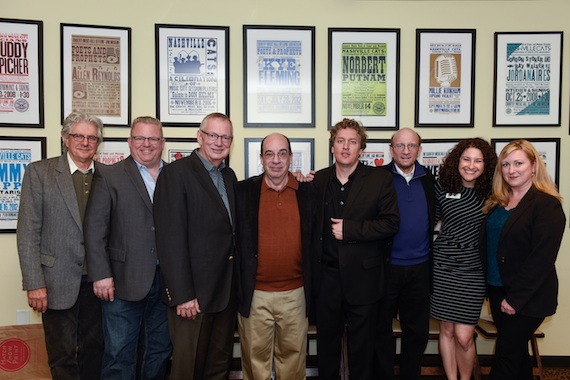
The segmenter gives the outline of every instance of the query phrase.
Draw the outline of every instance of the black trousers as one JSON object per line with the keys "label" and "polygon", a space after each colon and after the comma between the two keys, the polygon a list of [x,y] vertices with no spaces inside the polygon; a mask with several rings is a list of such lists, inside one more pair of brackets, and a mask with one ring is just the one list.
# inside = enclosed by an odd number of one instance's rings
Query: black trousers
{"label": "black trousers", "polygon": [[48,309],[42,316],[49,364],[53,380],[99,380],[101,376],[101,369],[103,350],[103,341],[101,307],[101,301],[93,294],[93,284],[87,281],[85,275],[83,277],[78,298],[73,308],[62,310]]}
{"label": "black trousers", "polygon": [[316,301],[318,367],[320,380],[339,380],[339,376],[343,331],[346,323],[348,334],[348,357],[350,378],[354,380],[368,380],[373,378],[374,328],[378,306],[378,302],[362,305],[353,305],[348,303],[344,296],[338,268],[334,268],[322,265],[321,284]]}
{"label": "black trousers", "polygon": [[400,380],[421,379],[421,360],[428,342],[429,330],[430,275],[431,268],[430,261],[420,264],[409,266],[399,266],[390,264],[386,270],[385,294],[380,301],[375,352],[377,362],[375,379],[393,379],[396,344],[395,340],[392,336],[392,319],[398,313],[402,331],[400,363]]}
{"label": "black trousers", "polygon": [[530,317],[518,314],[512,315],[505,314],[501,310],[501,303],[505,297],[505,291],[503,287],[499,287],[489,286],[489,299],[491,311],[498,333],[494,357],[492,362],[491,371],[488,379],[493,380],[533,380],[532,368],[533,366],[528,350],[528,343],[535,331],[540,325],[545,318]]}

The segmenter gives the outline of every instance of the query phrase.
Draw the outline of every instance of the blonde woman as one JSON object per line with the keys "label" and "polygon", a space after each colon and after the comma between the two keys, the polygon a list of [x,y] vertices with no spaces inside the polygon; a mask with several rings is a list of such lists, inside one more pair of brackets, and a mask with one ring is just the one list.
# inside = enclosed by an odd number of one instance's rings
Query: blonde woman
{"label": "blonde woman", "polygon": [[507,380],[512,379],[520,380],[533,379],[532,366],[528,351],[528,341],[547,315],[554,315],[557,305],[558,284],[555,263],[565,228],[566,220],[561,203],[561,197],[547,171],[544,163],[531,143],[525,140],[515,140],[506,145],[500,154],[494,176],[492,194],[482,209],[487,214],[482,227],[480,246],[482,261],[484,266],[492,315],[498,330],[495,354],[489,379]]}

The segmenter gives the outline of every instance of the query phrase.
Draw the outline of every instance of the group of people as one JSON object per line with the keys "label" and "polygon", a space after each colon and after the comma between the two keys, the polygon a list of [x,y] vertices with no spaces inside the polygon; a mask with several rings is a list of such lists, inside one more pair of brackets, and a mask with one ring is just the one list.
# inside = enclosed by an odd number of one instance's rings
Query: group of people
{"label": "group of people", "polygon": [[[533,145],[522,139],[507,144],[498,159],[488,142],[478,138],[462,140],[449,153],[441,166],[438,180],[418,162],[422,138],[408,127],[393,134],[389,148],[394,161],[381,169],[363,165],[359,159],[368,142],[365,128],[356,120],[344,119],[331,128],[329,142],[334,164],[308,176],[289,172],[293,155],[289,138],[276,132],[262,139],[260,158],[263,174],[239,182],[226,161],[233,141],[233,124],[227,116],[216,112],[205,117],[196,133],[199,146],[190,156],[167,164],[161,159],[165,141],[159,119],[141,116],[132,121],[128,143],[131,155],[126,159],[108,167],[92,160],[103,137],[100,119],[76,111],[66,118],[61,132],[64,154],[28,165],[23,181],[17,230],[18,252],[29,306],[42,314],[49,365],[54,379],[164,379],[168,371],[170,379],[227,379],[231,365],[236,324],[240,336],[243,379],[294,379],[305,379],[309,315],[316,321],[319,379],[339,379],[343,333],[347,330],[349,375],[355,379],[393,379],[396,341],[392,338],[392,321],[397,315],[402,327],[400,379],[418,379],[429,332],[429,315],[440,321],[440,351],[448,379],[470,379],[475,354],[473,331],[486,295],[499,333],[490,379],[532,379],[527,342],[546,316],[555,313],[558,284],[554,265],[566,223],[558,192]],[[434,227],[440,222],[439,234],[434,242]]]}

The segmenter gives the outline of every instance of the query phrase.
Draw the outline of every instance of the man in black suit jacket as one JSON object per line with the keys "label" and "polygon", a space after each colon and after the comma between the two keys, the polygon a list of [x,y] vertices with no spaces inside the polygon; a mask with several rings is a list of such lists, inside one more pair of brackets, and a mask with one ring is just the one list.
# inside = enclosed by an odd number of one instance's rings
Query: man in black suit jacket
{"label": "man in black suit jacket", "polygon": [[164,300],[169,304],[168,321],[173,350],[170,379],[227,379],[231,364],[237,304],[234,251],[235,244],[234,237],[235,206],[233,188],[236,178],[235,174],[224,162],[228,156],[233,138],[233,129],[230,119],[223,114],[215,113],[205,117],[197,133],[197,138],[200,148],[187,157],[167,165],[160,174],[155,192],[154,213],[158,254],[165,288]]}
{"label": "man in black suit jacket", "polygon": [[94,176],[92,190],[84,224],[87,262],[94,292],[102,301],[103,325],[105,339],[102,378],[108,380],[134,379],[138,371],[137,379],[164,379],[171,352],[171,345],[168,333],[166,306],[161,300],[162,288],[155,241],[152,203],[156,180],[164,164],[161,157],[165,142],[160,121],[152,117],[140,117],[133,120],[128,143],[131,155],[124,160],[97,171]]}
{"label": "man in black suit jacket", "polygon": [[280,379],[304,379],[305,373],[308,316],[311,294],[310,277],[311,233],[314,222],[315,187],[311,184],[298,182],[289,170],[292,157],[290,141],[286,136],[276,133],[268,136],[262,141],[260,159],[265,173],[241,182],[235,186],[237,216],[236,227],[238,243],[238,261],[240,272],[239,312],[238,321],[241,346],[243,379],[269,379],[274,364],[276,377]]}
{"label": "man in black suit jacket", "polygon": [[392,175],[386,171],[366,166],[359,162],[360,155],[365,148],[367,136],[364,128],[356,120],[344,119],[331,129],[330,145],[335,164],[316,173],[314,180],[319,192],[320,199],[317,203],[316,251],[315,279],[318,343],[319,379],[338,379],[342,336],[345,323],[348,329],[349,367],[350,377],[356,379],[372,379],[375,328],[378,303],[383,291],[385,258],[389,253],[388,245],[392,236],[399,230],[399,213]]}

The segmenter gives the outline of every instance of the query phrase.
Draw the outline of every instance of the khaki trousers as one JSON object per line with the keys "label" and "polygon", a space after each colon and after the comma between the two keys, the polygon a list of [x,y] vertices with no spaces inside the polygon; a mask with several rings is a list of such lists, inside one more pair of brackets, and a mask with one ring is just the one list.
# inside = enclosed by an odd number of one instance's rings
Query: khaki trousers
{"label": "khaki trousers", "polygon": [[302,380],[306,378],[306,356],[308,321],[306,315],[306,310],[304,286],[290,291],[272,292],[254,290],[250,315],[247,319],[238,314],[238,324],[241,346],[243,379],[248,380],[258,380],[271,379],[272,365],[273,363],[277,380]]}

